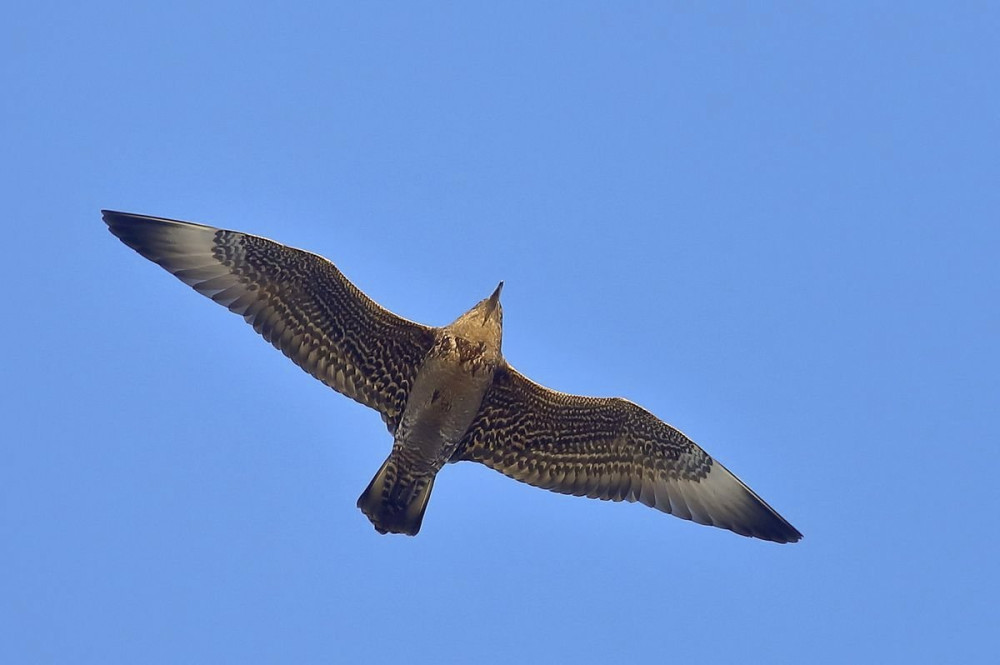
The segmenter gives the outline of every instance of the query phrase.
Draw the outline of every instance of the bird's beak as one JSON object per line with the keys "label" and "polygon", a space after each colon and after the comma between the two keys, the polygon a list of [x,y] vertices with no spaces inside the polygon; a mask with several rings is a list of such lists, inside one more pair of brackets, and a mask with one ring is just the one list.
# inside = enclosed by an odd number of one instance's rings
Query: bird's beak
{"label": "bird's beak", "polygon": [[484,324],[494,312],[496,310],[504,283],[502,280],[489,298],[487,302],[486,313],[484,319]]}

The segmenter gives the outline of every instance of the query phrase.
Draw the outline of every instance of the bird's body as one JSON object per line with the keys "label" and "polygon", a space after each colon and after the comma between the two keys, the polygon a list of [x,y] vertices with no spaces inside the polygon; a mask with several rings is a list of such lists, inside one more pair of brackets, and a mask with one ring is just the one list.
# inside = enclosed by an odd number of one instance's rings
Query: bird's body
{"label": "bird's body", "polygon": [[396,432],[392,451],[379,473],[359,499],[358,505],[379,531],[415,535],[419,529],[436,473],[451,459],[480,409],[484,395],[492,383],[494,372],[500,359],[499,297],[502,283],[491,297],[471,310],[472,316],[461,318],[450,326],[436,331],[434,344],[418,369]]}
{"label": "bird's body", "polygon": [[617,501],[637,501],[689,520],[776,542],[796,542],[802,535],[730,472],[680,432],[628,400],[576,396],[547,389],[522,376],[507,363],[501,352],[502,312],[499,299],[502,286],[446,327],[429,327],[400,318],[365,296],[326,259],[255,236],[179,221],[104,210],[104,221],[122,241],[205,295],[245,318],[254,329],[308,373],[340,392],[380,412],[395,441],[390,454],[357,503],[378,531],[414,535],[419,531],[436,475],[448,462],[477,461],[520,481],[557,492]]}

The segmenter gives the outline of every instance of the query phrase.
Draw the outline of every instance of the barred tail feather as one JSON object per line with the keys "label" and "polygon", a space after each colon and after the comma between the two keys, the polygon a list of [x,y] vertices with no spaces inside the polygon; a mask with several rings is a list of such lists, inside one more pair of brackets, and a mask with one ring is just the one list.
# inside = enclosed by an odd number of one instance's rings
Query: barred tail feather
{"label": "barred tail feather", "polygon": [[359,508],[368,518],[379,533],[399,533],[414,536],[420,529],[423,517],[433,487],[434,475],[416,476],[409,474],[400,475],[396,458],[390,455],[359,498],[357,504]]}

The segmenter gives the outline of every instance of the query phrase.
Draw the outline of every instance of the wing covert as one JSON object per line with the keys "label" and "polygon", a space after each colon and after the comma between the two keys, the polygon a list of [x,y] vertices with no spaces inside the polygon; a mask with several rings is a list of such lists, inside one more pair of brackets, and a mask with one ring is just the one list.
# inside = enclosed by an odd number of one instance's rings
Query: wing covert
{"label": "wing covert", "polygon": [[685,519],[731,530],[739,534],[782,543],[798,541],[802,535],[740,480],[679,431],[630,401],[618,398],[592,398],[556,392],[531,381],[507,365],[498,369],[481,409],[451,461],[477,461],[519,481],[556,492],[606,500],[639,502]]}
{"label": "wing covert", "polygon": [[113,234],[144,257],[156,263],[204,295],[242,316],[258,333],[308,373],[334,389],[380,412],[391,432],[395,430],[416,370],[433,341],[433,329],[396,316],[364,295],[326,258],[252,235],[185,222],[104,210],[103,217]]}

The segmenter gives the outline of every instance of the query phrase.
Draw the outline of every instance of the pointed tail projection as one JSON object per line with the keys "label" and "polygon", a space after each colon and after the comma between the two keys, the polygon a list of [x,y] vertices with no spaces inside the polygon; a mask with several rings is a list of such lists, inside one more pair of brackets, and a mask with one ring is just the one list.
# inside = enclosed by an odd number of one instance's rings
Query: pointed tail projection
{"label": "pointed tail projection", "polygon": [[357,506],[369,519],[380,534],[397,533],[413,536],[419,532],[433,486],[434,475],[416,476],[408,473],[400,474],[398,463],[394,456],[390,455],[358,500]]}

